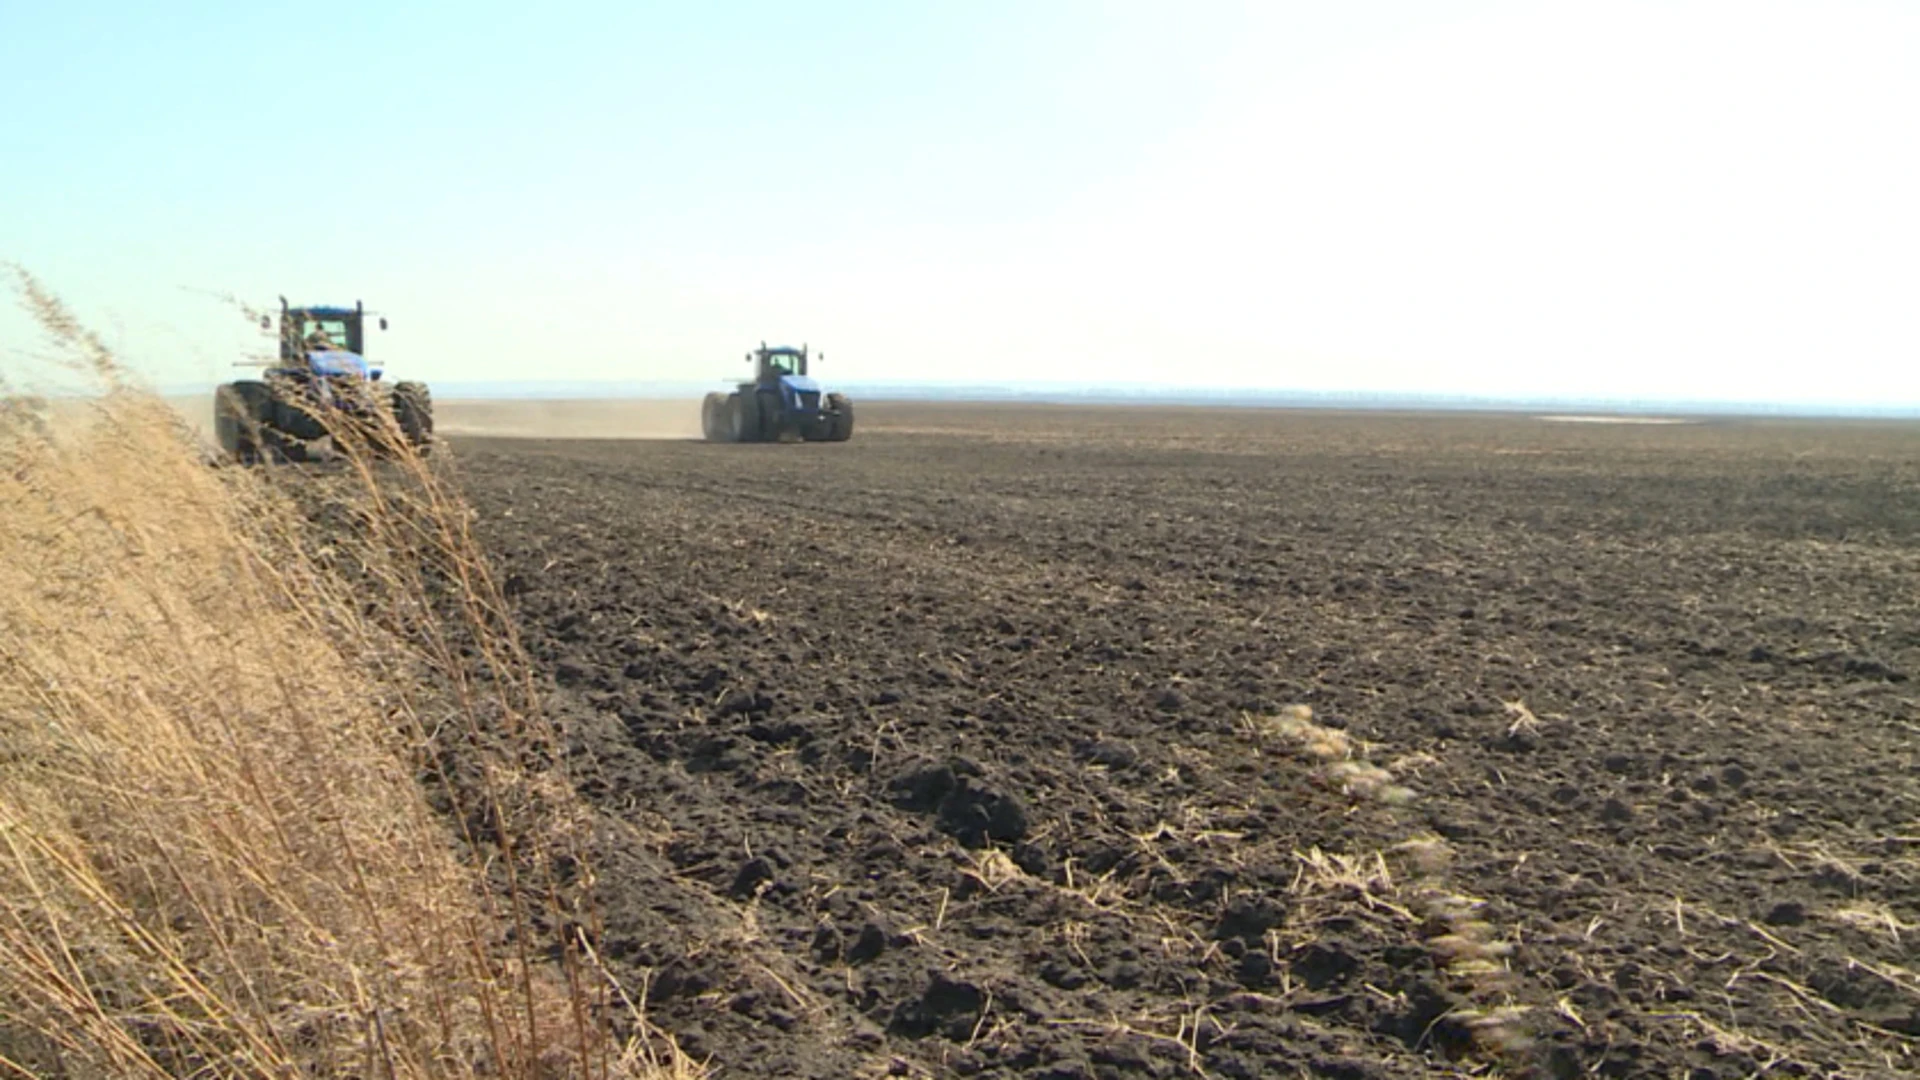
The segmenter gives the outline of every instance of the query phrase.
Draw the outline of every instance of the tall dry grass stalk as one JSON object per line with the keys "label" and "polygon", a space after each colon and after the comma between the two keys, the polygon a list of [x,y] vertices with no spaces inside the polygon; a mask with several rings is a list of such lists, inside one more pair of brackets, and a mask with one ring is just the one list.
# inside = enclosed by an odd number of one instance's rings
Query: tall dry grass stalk
{"label": "tall dry grass stalk", "polygon": [[645,1024],[629,1016],[624,1043],[609,1037],[607,980],[586,962],[595,925],[581,814],[559,769],[561,743],[540,712],[528,664],[468,528],[469,513],[437,469],[413,454],[380,463],[360,456],[320,477],[209,468],[193,436],[161,400],[129,384],[110,352],[30,277],[18,273],[24,303],[66,359],[101,390],[81,415],[48,415],[20,403],[0,412],[0,1076],[621,1076],[692,1071],[670,1044],[632,1038]]}

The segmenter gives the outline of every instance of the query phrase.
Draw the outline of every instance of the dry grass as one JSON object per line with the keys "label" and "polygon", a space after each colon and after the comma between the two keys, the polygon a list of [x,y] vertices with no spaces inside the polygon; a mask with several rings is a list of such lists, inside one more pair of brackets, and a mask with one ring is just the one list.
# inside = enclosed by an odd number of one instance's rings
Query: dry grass
{"label": "dry grass", "polygon": [[[1501,939],[1495,926],[1484,917],[1485,902],[1454,891],[1448,883],[1454,850],[1443,837],[1420,833],[1395,846],[1394,854],[1406,871],[1397,880],[1383,853],[1357,858],[1313,850],[1295,857],[1301,864],[1291,890],[1307,911],[1333,904],[1352,911],[1387,912],[1396,922],[1418,928],[1431,955],[1473,1005],[1450,1016],[1465,1027],[1477,1049],[1493,1060],[1520,1061],[1532,1048],[1530,1009],[1512,1001],[1511,942]],[[1398,809],[1415,801],[1415,792],[1394,782],[1398,771],[1433,763],[1430,755],[1406,756],[1387,769],[1367,760],[1367,747],[1344,731],[1317,723],[1309,706],[1294,703],[1271,716],[1244,716],[1243,727],[1259,742],[1276,741],[1318,764],[1315,776],[1339,788],[1352,799]],[[1537,731],[1540,722],[1522,702],[1506,703],[1514,720],[1508,734]]]}
{"label": "dry grass", "polygon": [[0,416],[0,1074],[59,1076],[689,1076],[696,1070],[647,1027],[593,959],[592,875],[581,848],[584,819],[559,768],[526,661],[467,526],[468,513],[437,470],[411,454],[389,464],[356,458],[334,476],[322,510],[343,519],[319,531],[274,476],[208,466],[181,423],[158,399],[127,384],[109,352],[28,276],[18,275],[24,302],[70,367],[102,391],[87,420],[52,423],[20,398]]}
{"label": "dry grass", "polygon": [[1896,946],[1901,943],[1903,934],[1910,934],[1920,927],[1904,921],[1886,904],[1868,899],[1860,899],[1832,909],[1828,914],[1831,919],[1865,933],[1876,935],[1884,935]]}

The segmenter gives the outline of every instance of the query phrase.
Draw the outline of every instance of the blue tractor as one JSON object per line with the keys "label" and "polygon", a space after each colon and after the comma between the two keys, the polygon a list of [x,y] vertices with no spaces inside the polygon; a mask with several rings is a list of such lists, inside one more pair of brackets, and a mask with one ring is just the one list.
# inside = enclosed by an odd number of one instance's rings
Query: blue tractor
{"label": "blue tractor", "polygon": [[[324,460],[338,452],[342,438],[356,437],[365,448],[395,451],[397,441],[423,454],[431,444],[433,428],[432,399],[427,385],[417,382],[382,382],[382,370],[367,361],[364,338],[366,311],[358,300],[353,308],[319,306],[295,308],[280,298],[278,359],[256,380],[239,380],[215,389],[215,432],[221,450],[238,463]],[[261,316],[262,329],[272,328],[271,316]],[[384,331],[388,322],[381,316],[377,325]]]}
{"label": "blue tractor", "polygon": [[702,424],[705,439],[715,442],[816,441],[844,442],[851,437],[854,419],[852,404],[842,393],[826,393],[808,373],[809,355],[806,347],[767,347],[764,343],[745,358],[756,365],[754,381],[740,383],[734,392],[710,392],[703,401]]}

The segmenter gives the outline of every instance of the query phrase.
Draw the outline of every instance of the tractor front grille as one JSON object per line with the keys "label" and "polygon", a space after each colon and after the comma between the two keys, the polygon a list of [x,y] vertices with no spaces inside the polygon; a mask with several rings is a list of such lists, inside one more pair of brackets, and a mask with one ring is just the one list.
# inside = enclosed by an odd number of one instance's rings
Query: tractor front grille
{"label": "tractor front grille", "polygon": [[817,391],[801,391],[797,393],[798,407],[805,411],[816,411],[820,408],[821,394]]}

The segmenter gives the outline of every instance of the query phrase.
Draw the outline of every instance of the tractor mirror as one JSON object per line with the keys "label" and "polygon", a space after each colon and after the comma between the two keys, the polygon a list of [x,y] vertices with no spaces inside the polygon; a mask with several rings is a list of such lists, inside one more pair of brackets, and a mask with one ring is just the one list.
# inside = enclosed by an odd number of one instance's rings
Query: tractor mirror
{"label": "tractor mirror", "polygon": [[388,330],[388,320],[383,316],[379,321],[379,328],[383,331]]}

